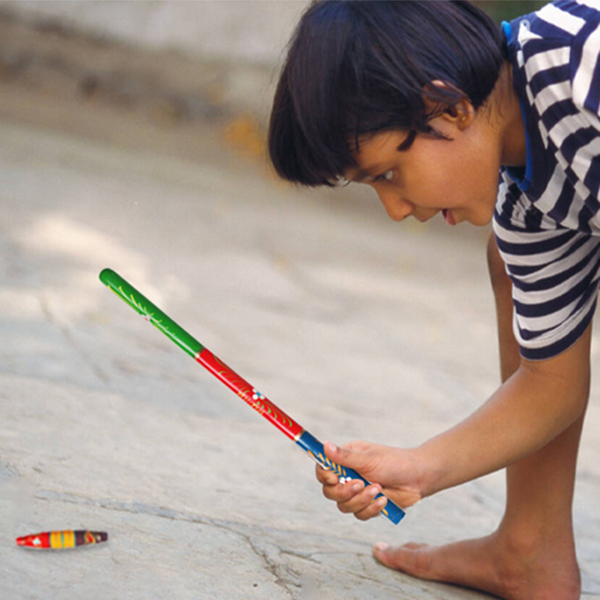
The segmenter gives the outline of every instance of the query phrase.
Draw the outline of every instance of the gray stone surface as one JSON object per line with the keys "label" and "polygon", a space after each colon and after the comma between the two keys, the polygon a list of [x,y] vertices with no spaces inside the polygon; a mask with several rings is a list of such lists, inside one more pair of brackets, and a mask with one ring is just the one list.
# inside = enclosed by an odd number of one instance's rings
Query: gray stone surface
{"label": "gray stone surface", "polygon": [[[273,182],[258,166],[232,158],[219,147],[210,128],[196,138],[202,161],[112,143],[107,132],[100,141],[5,121],[0,123],[0,597],[15,599],[278,599],[462,599],[483,597],[475,592],[420,581],[378,566],[369,553],[372,542],[445,541],[489,533],[503,513],[503,474],[495,474],[419,503],[396,528],[382,518],[365,524],[343,515],[323,499],[310,462],[291,443],[111,293],[97,279],[102,267],[115,269],[315,435],[342,443],[358,437],[410,447],[469,414],[498,384],[493,302],[487,283],[484,255],[486,232],[462,227],[451,230],[437,220],[426,225],[389,223],[373,195],[359,200],[348,191],[302,192]],[[574,518],[587,598],[600,594],[600,521],[597,510],[600,487],[600,390],[595,383],[581,453]],[[108,530],[110,542],[97,547],[61,552],[30,552],[14,545],[16,535],[59,528]],[[596,333],[592,361],[600,361]]]}

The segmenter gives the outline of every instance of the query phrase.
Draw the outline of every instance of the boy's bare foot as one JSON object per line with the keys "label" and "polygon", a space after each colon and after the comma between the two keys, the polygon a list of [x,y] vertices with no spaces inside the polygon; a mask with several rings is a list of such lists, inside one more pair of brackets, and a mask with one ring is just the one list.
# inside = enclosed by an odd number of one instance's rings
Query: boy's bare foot
{"label": "boy's bare foot", "polygon": [[380,562],[389,567],[423,579],[447,582],[483,591],[507,600],[575,600],[580,598],[581,582],[573,545],[569,541],[563,549],[557,544],[518,544],[507,542],[506,537],[497,532],[488,537],[439,546],[410,543],[399,547],[388,547],[384,544],[375,544],[373,554]]}

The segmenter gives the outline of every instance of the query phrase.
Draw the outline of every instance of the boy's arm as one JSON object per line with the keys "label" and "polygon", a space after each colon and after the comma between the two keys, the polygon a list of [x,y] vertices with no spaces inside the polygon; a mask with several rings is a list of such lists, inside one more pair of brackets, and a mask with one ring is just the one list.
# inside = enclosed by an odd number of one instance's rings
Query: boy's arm
{"label": "boy's arm", "polygon": [[401,506],[409,506],[421,498],[505,467],[525,457],[547,444],[578,418],[584,410],[588,395],[590,368],[589,364],[591,331],[591,324],[584,334],[573,346],[557,357],[543,361],[533,362],[522,359],[519,368],[493,395],[484,405],[459,424],[413,450],[405,450],[361,442],[340,449],[326,443],[326,454],[334,461],[356,469],[366,478],[378,484],[365,489],[360,484],[339,485],[331,473],[318,469],[317,475],[323,486],[325,496],[336,501],[342,512],[351,512],[361,519],[368,519],[377,514],[382,506],[371,504],[374,490],[382,488],[384,493]]}
{"label": "boy's arm", "polygon": [[590,352],[591,324],[580,339],[570,348],[558,356],[547,360],[535,362],[522,359],[519,368],[493,395],[483,406],[458,425],[425,443],[416,451],[420,462],[427,466],[430,474],[424,496],[456,485],[508,466],[544,446],[574,422],[583,413],[588,398],[590,375]]}

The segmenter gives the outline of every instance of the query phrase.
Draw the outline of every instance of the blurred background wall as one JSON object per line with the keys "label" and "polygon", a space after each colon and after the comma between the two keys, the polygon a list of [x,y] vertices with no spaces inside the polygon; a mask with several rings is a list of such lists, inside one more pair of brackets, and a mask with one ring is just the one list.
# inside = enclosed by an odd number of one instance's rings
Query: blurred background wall
{"label": "blurred background wall", "polygon": [[37,21],[52,21],[86,32],[90,35],[146,47],[153,50],[178,51],[196,57],[268,64],[275,64],[298,16],[309,0],[219,0],[189,1],[157,0],[150,1],[134,0],[8,0],[0,3],[5,9],[22,18]]}
{"label": "blurred background wall", "polygon": [[[58,22],[96,37],[117,40],[155,50],[179,51],[196,57],[259,63],[273,65],[279,60],[282,50],[302,10],[309,4],[309,0],[151,0],[4,0],[0,6],[16,15],[29,20]],[[533,10],[544,2],[530,0],[485,0],[477,2],[498,21]]]}
{"label": "blurred background wall", "polygon": [[[106,128],[98,112],[111,109],[113,118],[141,122],[159,129],[158,136],[168,130],[188,128],[200,120],[223,123],[225,138],[248,154],[260,155],[264,149],[264,132],[278,68],[283,58],[286,44],[299,16],[310,0],[0,0],[0,116],[68,129],[72,132],[106,137]],[[499,22],[530,11],[544,3],[537,1],[490,0],[477,2]],[[124,134],[122,141],[130,141]]]}
{"label": "blurred background wall", "polygon": [[209,0],[205,1],[139,0],[0,0],[1,35],[0,40],[0,79],[13,82],[18,79],[40,87],[48,87],[54,79],[56,91],[70,89],[88,97],[97,94],[122,105],[161,100],[163,107],[175,117],[194,118],[199,114],[213,116],[226,107],[238,111],[242,109],[264,116],[265,99],[271,92],[274,66],[278,64],[290,34],[308,0]]}

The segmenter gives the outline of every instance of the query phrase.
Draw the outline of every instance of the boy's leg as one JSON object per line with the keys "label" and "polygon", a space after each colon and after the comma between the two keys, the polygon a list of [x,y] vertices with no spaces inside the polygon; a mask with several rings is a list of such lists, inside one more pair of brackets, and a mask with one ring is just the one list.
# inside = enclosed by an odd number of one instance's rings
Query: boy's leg
{"label": "boy's leg", "polygon": [[[486,591],[511,600],[534,600],[538,598],[546,600],[574,600],[580,596],[580,579],[576,560],[571,516],[577,454],[583,421],[583,416],[545,447],[507,469],[507,502],[505,515],[497,531],[486,538],[465,541],[438,547],[414,544],[382,550],[375,547],[375,556],[384,564],[422,578],[446,581]],[[488,247],[490,274],[496,299],[502,380],[506,380],[518,367],[520,360],[518,348],[512,332],[512,292],[510,280],[506,274],[493,236]]]}
{"label": "boy's leg", "polygon": [[[562,574],[575,590],[574,597],[579,597],[580,579],[576,560],[572,521],[572,508],[577,458],[584,418],[583,414],[578,420],[548,445],[532,455],[507,468],[507,497],[505,514],[497,533],[498,537],[518,554],[531,555],[530,564],[541,572]],[[507,275],[492,234],[488,246],[488,264],[496,301],[500,355],[501,378],[503,382],[511,376],[519,366],[520,359],[518,346],[512,332],[512,285]],[[589,345],[591,328],[588,328],[587,335]]]}

